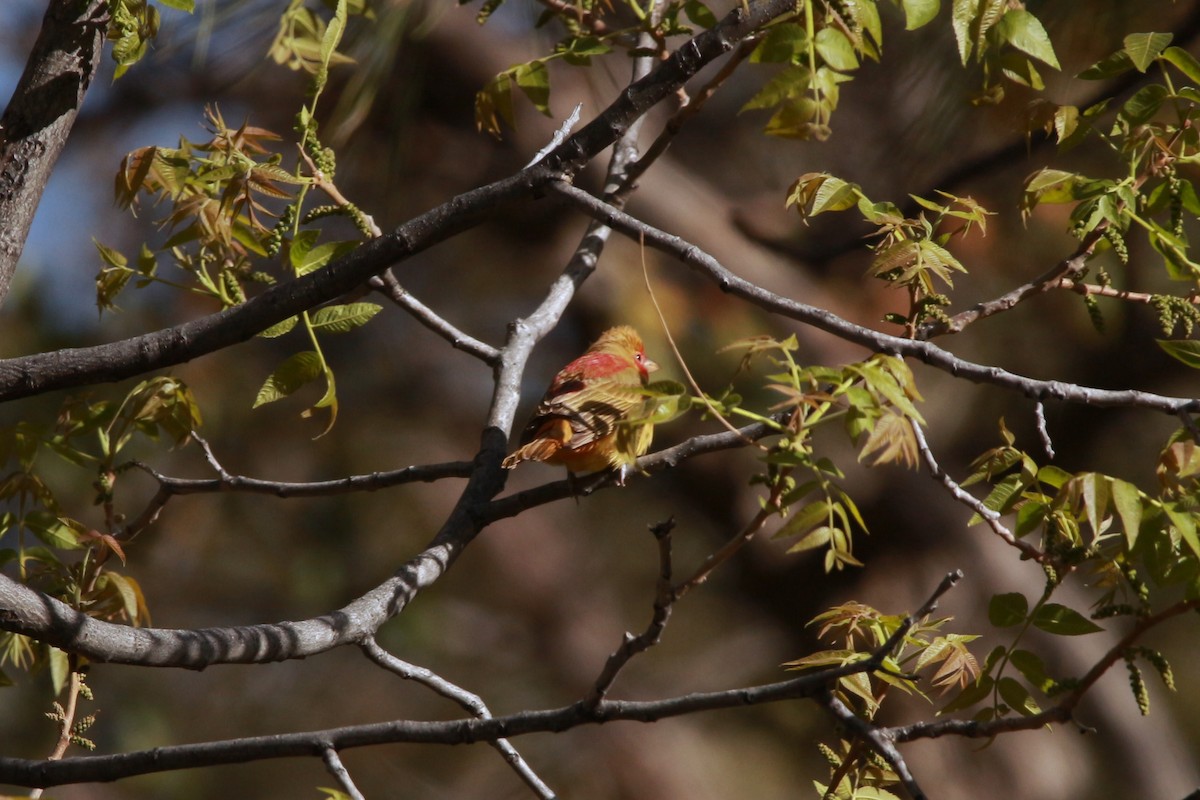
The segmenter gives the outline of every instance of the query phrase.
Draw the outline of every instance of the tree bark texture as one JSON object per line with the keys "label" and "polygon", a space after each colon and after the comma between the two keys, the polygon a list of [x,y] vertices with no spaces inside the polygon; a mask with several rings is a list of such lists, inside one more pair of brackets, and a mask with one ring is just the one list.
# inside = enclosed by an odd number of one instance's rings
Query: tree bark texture
{"label": "tree bark texture", "polygon": [[76,118],[81,102],[97,70],[107,26],[109,5],[107,0],[51,0],[38,36],[17,87],[0,120],[0,304],[6,298],[39,201]]}

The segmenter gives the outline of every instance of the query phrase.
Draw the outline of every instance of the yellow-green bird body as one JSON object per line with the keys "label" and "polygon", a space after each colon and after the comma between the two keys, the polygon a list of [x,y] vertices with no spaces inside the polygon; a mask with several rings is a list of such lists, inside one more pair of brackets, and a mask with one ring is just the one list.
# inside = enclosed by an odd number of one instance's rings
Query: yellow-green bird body
{"label": "yellow-green bird body", "polygon": [[569,471],[581,473],[615,469],[621,481],[637,459],[649,449],[653,436],[653,425],[649,420],[657,403],[645,390],[649,374],[659,367],[646,356],[641,338],[630,326],[618,326],[605,332],[586,351],[557,374],[522,433],[520,447],[501,463],[509,470],[526,460],[564,465]]}

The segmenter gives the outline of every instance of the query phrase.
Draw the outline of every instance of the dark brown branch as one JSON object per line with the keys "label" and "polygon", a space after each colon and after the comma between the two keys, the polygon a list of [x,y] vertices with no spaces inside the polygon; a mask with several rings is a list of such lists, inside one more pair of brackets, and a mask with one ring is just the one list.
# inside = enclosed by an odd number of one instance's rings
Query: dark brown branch
{"label": "dark brown branch", "polygon": [[51,0],[38,36],[21,77],[0,120],[0,304],[7,295],[35,213],[56,161],[66,142],[99,63],[108,22],[109,8],[108,0]]}
{"label": "dark brown branch", "polygon": [[583,701],[585,706],[594,708],[607,696],[620,672],[635,656],[658,644],[670,618],[675,600],[672,590],[672,544],[671,535],[675,525],[674,518],[649,526],[658,544],[659,560],[659,571],[651,619],[641,634],[626,633],[620,646],[609,657],[587,697]]}
{"label": "dark brown branch", "polygon": [[917,783],[902,756],[885,730],[881,729],[857,715],[831,692],[827,691],[816,696],[817,702],[825,708],[838,723],[847,729],[852,736],[865,743],[887,761],[914,800],[927,800],[927,796]]}

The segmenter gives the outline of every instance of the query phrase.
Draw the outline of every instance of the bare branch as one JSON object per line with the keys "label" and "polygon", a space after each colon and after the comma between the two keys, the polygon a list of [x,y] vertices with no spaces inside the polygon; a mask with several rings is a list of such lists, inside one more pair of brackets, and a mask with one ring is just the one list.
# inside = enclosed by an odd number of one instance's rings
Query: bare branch
{"label": "bare branch", "polygon": [[408,466],[404,468],[349,476],[322,481],[298,482],[272,481],[225,473],[220,478],[190,479],[166,476],[144,463],[135,460],[129,464],[145,472],[156,480],[169,496],[221,492],[235,492],[273,495],[281,498],[327,496],[363,491],[374,491],[414,482],[432,482],[448,478],[470,478],[473,466],[472,462],[460,461]]}
{"label": "bare branch", "polygon": [[526,164],[526,168],[534,165],[562,143],[570,133],[579,120],[582,107],[582,103],[578,103],[553,136],[550,142],[536,154],[530,162]]}
{"label": "bare branch", "polygon": [[[454,684],[428,669],[405,662],[382,648],[373,637],[368,637],[359,645],[370,660],[406,680],[413,680],[431,689],[440,695],[455,702],[478,719],[492,719],[492,714],[481,697]],[[518,775],[541,800],[553,800],[555,794],[537,775],[513,746],[505,738],[499,738],[489,743],[499,752]]]}
{"label": "bare branch", "polygon": [[700,248],[678,237],[653,227],[568,184],[556,182],[549,186],[585,212],[635,240],[643,236],[646,244],[674,256],[689,267],[710,279],[724,291],[748,301],[770,312],[799,321],[874,351],[910,357],[957,377],[1013,390],[1035,400],[1052,399],[1092,406],[1141,408],[1171,414],[1200,411],[1200,399],[1173,397],[1135,390],[1109,390],[1058,381],[1044,381],[1016,374],[995,366],[980,364],[960,358],[928,341],[897,337],[852,323],[829,311],[778,295],[737,276]]}
{"label": "bare branch", "polygon": [[396,305],[410,313],[418,322],[450,343],[452,347],[474,356],[490,366],[496,366],[499,362],[500,354],[498,349],[467,334],[457,328],[419,300],[404,288],[390,269],[375,278],[371,279],[371,285]]}
{"label": "bare branch", "polygon": [[857,739],[864,742],[888,762],[905,788],[914,800],[926,800],[927,796],[917,783],[901,754],[895,746],[887,731],[858,716],[831,692],[827,691],[816,696],[816,701],[821,705],[843,726]]}
{"label": "bare branch", "polygon": [[1046,561],[1046,554],[1032,545],[1017,538],[1001,521],[1001,515],[988,507],[964,489],[943,470],[937,461],[919,424],[912,422],[911,426],[917,441],[918,447],[930,475],[944,486],[954,498],[980,516],[999,537],[1009,545],[1021,551],[1023,557],[1040,562]]}
{"label": "bare branch", "polygon": [[584,725],[620,721],[652,722],[682,715],[811,697],[826,691],[830,682],[846,676],[876,670],[917,621],[935,610],[938,599],[961,579],[961,571],[948,574],[919,611],[907,617],[894,634],[867,659],[804,674],[788,680],[758,686],[689,694],[651,701],[624,701],[602,700],[593,706],[581,701],[568,706],[540,711],[525,711],[501,717],[435,721],[396,721],[313,731],[163,747],[105,756],[81,756],[54,762],[0,757],[0,783],[43,787],[84,782],[107,781],[143,774],[286,757],[322,755],[327,751],[398,742],[456,744],[482,742],[540,732],[559,732]]}
{"label": "bare branch", "polygon": [[979,303],[967,310],[954,315],[947,321],[933,320],[921,326],[917,337],[926,340],[942,334],[958,333],[975,321],[1007,311],[1026,300],[1057,287],[1063,279],[1072,280],[1084,271],[1088,259],[1093,255],[1096,245],[1102,238],[1106,224],[1102,224],[1087,234],[1074,253],[1034,279],[992,300]]}
{"label": "bare branch", "polygon": [[244,304],[191,322],[113,343],[0,360],[0,401],[39,394],[52,390],[119,380],[177,364],[238,344],[285,319],[356,289],[372,276],[480,222],[506,203],[538,196],[549,183],[573,176],[598,154],[610,146],[653,106],[672,94],[699,71],[770,20],[793,9],[793,0],[762,0],[735,8],[715,26],[688,41],[649,74],[628,86],[608,108],[534,166],[515,175],[466,192],[414,218],[314,272],[276,285]]}
{"label": "bare branch", "polygon": [[649,527],[658,544],[660,566],[651,619],[642,633],[636,636],[627,632],[619,648],[610,655],[592,689],[584,700],[585,706],[594,708],[606,697],[620,672],[635,656],[658,644],[669,620],[675,599],[672,589],[672,544],[671,535],[676,523],[672,517]]}
{"label": "bare branch", "polygon": [[706,581],[713,572],[737,553],[760,531],[769,519],[779,514],[781,510],[780,501],[789,484],[786,479],[791,470],[779,472],[761,508],[740,532],[727,541],[721,548],[709,555],[699,568],[687,579],[671,589],[671,597],[677,600]]}
{"label": "bare branch", "polygon": [[1046,456],[1052,461],[1055,457],[1055,452],[1051,438],[1048,429],[1046,420],[1044,403],[1039,400],[1035,405],[1035,418],[1036,428],[1042,443]]}
{"label": "bare branch", "polygon": [[327,769],[336,779],[344,792],[354,800],[366,800],[357,788],[334,747],[330,746],[323,750],[322,757]]}

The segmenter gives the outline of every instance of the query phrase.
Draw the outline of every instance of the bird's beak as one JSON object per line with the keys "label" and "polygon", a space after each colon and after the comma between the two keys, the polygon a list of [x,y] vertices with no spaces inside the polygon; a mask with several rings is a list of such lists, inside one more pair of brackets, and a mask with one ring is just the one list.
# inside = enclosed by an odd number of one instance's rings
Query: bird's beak
{"label": "bird's beak", "polygon": [[648,357],[644,357],[642,363],[643,367],[647,373],[651,373],[659,369],[659,365],[654,361]]}

